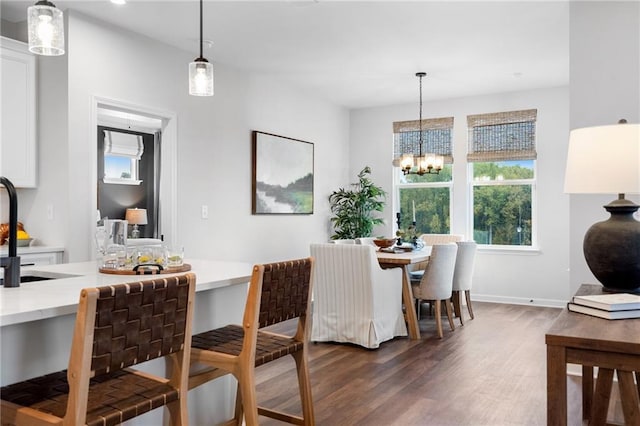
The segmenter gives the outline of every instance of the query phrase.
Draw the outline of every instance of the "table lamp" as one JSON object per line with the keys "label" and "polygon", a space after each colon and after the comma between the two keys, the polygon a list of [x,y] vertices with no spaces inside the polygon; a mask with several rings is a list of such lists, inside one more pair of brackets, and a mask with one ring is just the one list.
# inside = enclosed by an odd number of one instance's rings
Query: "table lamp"
{"label": "table lamp", "polygon": [[570,135],[565,180],[565,192],[579,194],[618,194],[618,199],[602,207],[611,214],[609,219],[595,224],[587,231],[584,238],[583,249],[586,262],[591,271],[607,291],[620,292],[640,292],[640,222],[633,217],[640,206],[625,198],[625,193],[640,193],[640,124],[627,124],[625,120],[620,120],[619,124],[576,129],[571,131]]}
{"label": "table lamp", "polygon": [[127,209],[125,218],[129,224],[133,224],[133,229],[131,234],[131,238],[139,238],[140,234],[138,227],[138,225],[146,225],[148,222],[147,217],[147,213],[146,209],[141,209],[136,208],[132,209]]}

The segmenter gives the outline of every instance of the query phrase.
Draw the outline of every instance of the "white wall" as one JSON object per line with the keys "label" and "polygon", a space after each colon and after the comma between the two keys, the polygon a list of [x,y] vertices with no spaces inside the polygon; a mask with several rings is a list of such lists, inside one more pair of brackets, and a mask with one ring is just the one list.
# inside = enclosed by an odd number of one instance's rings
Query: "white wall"
{"label": "white wall", "polygon": [[[177,117],[177,211],[178,239],[184,245],[187,257],[226,259],[262,262],[309,255],[308,243],[329,239],[327,195],[347,181],[348,132],[349,118],[346,109],[305,97],[303,93],[267,77],[248,74],[214,62],[216,77],[215,97],[209,98],[188,96],[187,67],[195,53],[183,51],[69,11],[67,37],[69,50],[63,58],[41,58],[40,89],[40,176],[38,189],[20,191],[20,218],[42,244],[65,246],[68,262],[89,260],[93,249],[92,230],[95,218],[92,173],[96,159],[92,156],[91,142],[95,139],[91,116],[93,95],[174,113]],[[311,215],[251,216],[251,131],[255,129],[313,142],[315,149],[315,213]],[[53,222],[46,219],[46,206],[52,204],[55,214]],[[209,220],[200,218],[202,204],[209,206]]]}
{"label": "white wall", "polygon": [[[629,123],[640,123],[640,3],[636,2],[570,2],[570,129],[612,124],[625,117]],[[590,226],[609,217],[608,213],[601,207],[617,198],[616,194],[606,195],[570,195],[570,265],[571,269],[570,280],[572,295],[582,283],[598,283],[585,262],[582,247],[584,236]],[[640,196],[626,196],[639,204]],[[604,169],[593,173],[606,173],[606,168],[616,165],[607,165]]]}
{"label": "white wall", "polygon": [[[467,139],[466,115],[532,108],[538,109],[537,131],[538,171],[537,208],[539,251],[534,253],[481,251],[478,256],[474,278],[474,297],[478,300],[492,300],[519,303],[532,303],[544,305],[562,305],[569,296],[568,277],[568,230],[569,198],[563,192],[563,180],[568,140],[569,108],[569,95],[567,87],[545,89],[429,102],[424,104],[423,118],[454,116],[454,182],[458,182],[453,191],[452,232],[471,235],[468,225],[468,199],[466,195],[467,169],[466,163]],[[351,130],[350,175],[354,176],[365,165],[371,166],[373,179],[392,195],[393,169],[391,165],[392,153],[392,122],[417,119],[417,102],[410,104],[351,111]],[[378,234],[393,235],[396,208],[389,202],[384,212],[387,225],[374,232]]]}

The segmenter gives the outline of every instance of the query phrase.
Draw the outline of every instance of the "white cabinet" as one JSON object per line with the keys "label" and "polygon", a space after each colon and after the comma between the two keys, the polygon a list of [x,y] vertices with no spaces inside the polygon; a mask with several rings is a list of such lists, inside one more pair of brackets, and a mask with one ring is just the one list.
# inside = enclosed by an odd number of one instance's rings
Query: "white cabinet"
{"label": "white cabinet", "polygon": [[8,178],[17,187],[24,187],[31,188],[36,187],[36,64],[36,56],[29,52],[25,43],[2,37],[0,41],[0,77],[1,81],[0,92],[1,105],[0,110],[0,175]]}
{"label": "white cabinet", "polygon": [[62,262],[62,252],[44,252],[42,253],[20,254],[19,253],[21,266],[32,266],[49,265],[58,264]]}
{"label": "white cabinet", "polygon": [[[56,246],[34,246],[30,247],[17,247],[17,254],[20,258],[20,262],[23,267],[31,266],[50,265],[62,263],[63,260],[64,248]],[[8,246],[4,245],[0,247],[0,257],[6,257],[8,254]]]}

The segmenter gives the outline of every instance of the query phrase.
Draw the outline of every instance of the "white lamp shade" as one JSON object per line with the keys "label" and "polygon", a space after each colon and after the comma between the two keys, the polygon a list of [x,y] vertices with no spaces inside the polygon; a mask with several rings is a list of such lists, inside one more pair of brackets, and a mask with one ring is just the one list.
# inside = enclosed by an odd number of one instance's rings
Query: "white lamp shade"
{"label": "white lamp shade", "polygon": [[64,25],[63,12],[55,7],[52,3],[42,4],[44,2],[38,2],[37,4],[28,8],[28,31],[29,51],[36,54],[47,56],[59,56],[65,53]]}
{"label": "white lamp shade", "polygon": [[566,169],[564,192],[569,193],[614,194],[627,194],[640,193],[640,124],[616,124],[612,125],[575,129],[571,131],[570,136]]}
{"label": "white lamp shade", "polygon": [[214,96],[214,78],[213,65],[209,62],[197,60],[189,64],[189,94],[196,96]]}
{"label": "white lamp shade", "polygon": [[146,225],[148,222],[147,217],[147,213],[146,209],[140,209],[134,208],[136,209],[127,209],[125,218],[129,224],[138,225]]}

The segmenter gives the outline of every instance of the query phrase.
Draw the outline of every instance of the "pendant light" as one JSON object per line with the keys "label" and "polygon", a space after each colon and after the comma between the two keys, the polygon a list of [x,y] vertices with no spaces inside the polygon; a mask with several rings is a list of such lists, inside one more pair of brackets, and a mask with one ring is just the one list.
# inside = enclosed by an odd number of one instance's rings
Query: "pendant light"
{"label": "pendant light", "polygon": [[35,5],[28,7],[28,31],[29,51],[38,55],[51,56],[59,56],[65,53],[64,27],[63,12],[55,7],[55,5],[47,0],[40,0]]}
{"label": "pendant light", "polygon": [[438,174],[443,167],[444,160],[442,156],[431,153],[427,153],[423,152],[422,108],[422,78],[426,76],[426,72],[419,72],[415,74],[419,79],[419,156],[415,158],[413,153],[406,153],[401,156],[400,165],[404,175],[411,174],[416,174],[421,176],[425,174]]}
{"label": "pendant light", "polygon": [[200,53],[199,57],[189,64],[189,94],[196,96],[213,96],[214,92],[214,88],[213,65],[206,60],[203,56],[203,0],[200,0]]}

